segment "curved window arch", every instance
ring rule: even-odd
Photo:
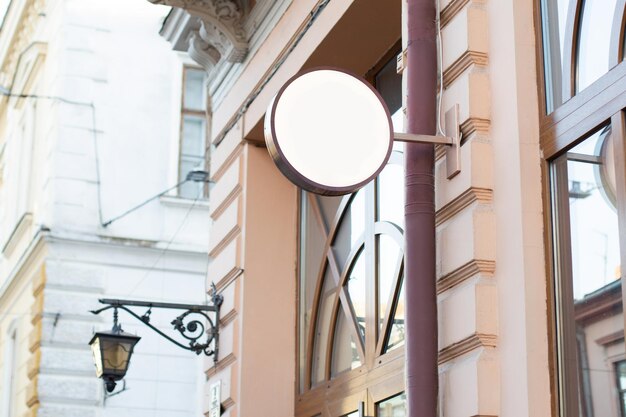
[[[584,90],[600,79],[623,60],[624,17],[626,1],[622,0],[542,0],[544,70],[546,100],[545,105],[547,113],[550,113],[571,98]]]
[[[400,144],[394,149],[388,165],[377,179],[356,193],[341,197],[322,197],[302,191],[301,284],[300,391],[304,393],[324,386],[330,381],[349,378],[351,373],[360,374],[366,373],[380,365],[379,357],[403,355],[404,333],[403,258],[403,189],[404,183],[403,148]],[[314,251],[313,245],[322,248]]]

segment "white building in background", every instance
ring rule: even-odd
[[[206,184],[185,183],[106,227],[102,224],[180,182],[193,167],[205,169],[204,72],[170,46],[158,33],[169,7],[156,7],[143,0],[11,0],[0,30],[0,87],[13,96],[0,98],[0,417],[28,416],[53,417],[129,416],[184,417],[201,415],[204,383],[203,358],[175,346],[121,311],[119,315],[125,331],[141,335],[127,375],[125,390],[118,395],[106,397],[101,380],[96,378],[88,343],[94,330],[109,330],[112,324],[110,315],[93,316],[88,311],[99,307],[97,300],[102,297],[202,304],[205,300],[209,221]],[[170,333],[173,314],[153,311],[152,322]]]

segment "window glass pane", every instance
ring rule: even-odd
[[[314,295],[322,260],[325,241],[319,219],[315,216],[312,204],[315,204],[318,200],[315,195],[302,191],[301,208],[301,218],[300,273],[300,313],[299,317],[300,321],[299,327],[300,387],[301,391],[304,385],[305,371],[307,353],[306,349],[313,304]]]
[[[557,328],[559,340],[558,361],[561,375],[567,378],[560,381],[569,393],[577,393],[579,414],[583,416],[620,416],[619,404],[614,394],[618,388],[619,381],[615,373],[614,360],[624,356],[623,322],[618,222],[613,197],[615,182],[613,164],[610,129],[603,128],[566,153],[567,165],[554,175],[567,177],[567,183],[563,178],[554,182],[568,188],[554,193],[560,201],[557,224],[569,232],[571,251],[568,255],[571,263],[571,272],[564,266],[558,265],[556,287],[557,301]]]
[[[590,85],[608,71],[609,67],[609,51],[611,35],[611,29],[616,2],[616,0],[585,0],[579,34],[578,47],[577,72],[577,86],[576,91],[579,92]]]
[[[378,270],[378,291],[379,295],[378,306],[379,326],[382,328],[389,307],[390,297],[395,288],[393,286],[396,276],[400,271],[398,270],[399,264],[402,258],[401,246],[392,238],[386,235],[379,235],[377,240],[378,242],[377,250]]]
[[[403,229],[404,227],[404,169],[403,165],[397,164],[388,164],[381,173],[377,180],[378,219],[382,221],[388,221],[393,223]]]
[[[204,85],[203,85],[205,73],[203,70],[187,68],[185,69],[184,92],[184,108],[188,110],[195,110],[202,111],[205,109],[204,96]]]
[[[389,351],[404,345],[405,335],[404,317],[405,307],[404,282],[402,282],[400,291],[396,306],[394,310],[394,314],[390,329],[385,351]]]
[[[203,156],[205,151],[204,150],[205,123],[204,118],[193,116],[185,116],[183,122],[183,139],[181,145],[181,153],[184,155]]]
[[[362,190],[356,194],[342,219],[337,233],[332,245],[333,251],[339,264],[339,269],[343,269],[347,260],[349,254],[354,245],[363,234],[365,229],[365,192]]]
[[[346,285],[353,310],[355,314],[358,328],[358,332],[362,340],[365,341],[366,317],[366,279],[365,262],[366,258],[361,251],[348,275],[348,279]]]
[[[552,112],[555,108],[562,104],[562,80],[564,43],[566,26],[566,22],[571,2],[570,0],[542,0],[541,3],[543,28],[542,28],[544,56],[544,63],[546,99],[546,107],[548,113]]]
[[[354,369],[361,365],[361,360],[358,352],[357,343],[353,335],[352,325],[344,313],[342,306],[340,304],[334,335],[331,374],[331,378],[347,370]]]
[[[335,290],[336,286],[329,267],[325,273],[323,290],[320,295],[319,308],[315,333],[315,339],[312,362],[312,384],[316,384],[325,380],[325,358],[332,310],[332,306],[336,292]]]
[[[343,198],[349,198],[346,196],[333,197],[329,197],[315,196],[318,200],[327,230],[330,232],[331,229],[340,204]]]
[[[574,300],[578,301],[620,278],[619,239],[616,208],[607,196],[613,192],[605,186],[602,179],[605,165],[613,166],[612,161],[604,161],[601,154],[603,138],[608,137],[600,131],[571,150],[568,160],[569,200],[571,232],[573,288]],[[599,157],[598,163],[581,161],[580,155],[585,155]]]
[[[402,393],[394,397],[388,399],[377,404],[377,417],[406,417],[408,416],[406,400],[406,393]]]
[[[179,168],[179,175],[180,181],[186,178],[188,173],[195,169],[203,169],[204,162],[202,158],[187,157],[183,156],[180,161]],[[189,181],[179,185],[179,196],[193,199],[201,197],[203,194],[204,183]]]
[[[626,390],[626,361],[621,361],[617,363],[616,368],[617,375],[618,381],[618,388],[621,390]]]
[[[380,93],[386,103],[391,114],[393,114],[401,108],[402,104],[402,78],[401,74],[398,74],[396,68],[396,59],[394,58],[385,64],[375,77],[375,84],[376,88]]]

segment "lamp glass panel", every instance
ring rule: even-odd
[[[94,359],[94,363],[96,368],[96,375],[98,378],[102,376],[103,372],[103,361],[101,348],[100,341],[99,337],[92,342],[91,347]]]
[[[131,355],[134,343],[127,339],[112,339],[102,338],[101,341],[103,356],[103,366],[105,371],[112,371],[116,373],[123,373],[127,370],[130,356]]]

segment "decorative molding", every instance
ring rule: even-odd
[[[490,276],[494,275],[496,263],[492,260],[482,260],[474,259],[459,267],[438,279],[437,284],[437,293],[440,294],[447,290],[457,286],[468,279],[478,274],[482,274]]]
[[[242,155],[244,147],[243,145],[244,141],[242,140],[236,144],[232,150],[221,163],[214,173],[212,174],[210,179],[215,182],[219,181],[219,180],[235,161],[238,158]]]
[[[605,346],[621,342],[625,341],[624,340],[624,332],[625,331],[621,330],[601,337],[597,339],[596,338],[596,343],[600,345]]]
[[[208,71],[212,70],[220,61],[238,63],[243,61],[248,51],[247,35],[243,27],[243,20],[240,8],[234,0],[147,0],[152,3],[166,5],[182,9],[191,15],[201,20],[200,28],[192,31],[188,47],[190,56]]]
[[[623,311],[622,298],[622,293],[620,280],[616,280],[597,290],[574,303],[574,318],[577,324],[586,325],[596,322],[610,316],[619,314]]]
[[[470,1],[471,0],[452,0],[440,13],[440,23],[442,28],[446,26]]]
[[[440,225],[451,218],[476,201],[480,203],[487,203],[493,200],[493,191],[490,189],[478,187],[470,187],[451,201],[436,211],[436,226]]]
[[[240,183],[237,184],[220,203],[210,215],[212,220],[216,220],[239,196],[242,191],[242,187]]]
[[[232,309],[220,319],[220,326],[226,326],[232,322],[236,318],[238,314],[236,310]]]
[[[215,245],[209,252],[209,258],[216,258],[223,249],[233,240],[241,233],[241,229],[238,223],[233,226],[225,236],[218,242]]]
[[[236,357],[233,353],[229,353],[228,355],[221,359],[212,367],[206,370],[205,373],[207,378],[210,378],[236,361]]]
[[[220,59],[220,54],[216,49],[201,38],[198,31],[191,34],[187,51],[190,57],[208,72],[212,70],[212,68],[216,66]]]
[[[486,347],[495,348],[497,344],[497,336],[492,334],[476,333],[460,341],[445,347],[439,351],[438,362],[439,365],[450,361],[469,352],[482,347]]]
[[[487,53],[467,50],[446,69],[443,74],[443,86],[447,89],[453,81],[457,79],[459,76],[473,65],[484,66],[488,65],[488,57]]]
[[[461,144],[465,143],[470,135],[476,132],[481,133],[488,133],[490,126],[490,120],[488,119],[474,118],[470,117],[465,121],[461,124],[460,129],[462,137]]]
[[[38,391],[38,379],[34,377],[28,384],[26,388],[26,403],[30,410],[31,409],[39,404]]]
[[[39,372],[41,360],[41,350],[39,349],[33,353],[30,357],[27,362],[27,373],[29,380],[31,380],[36,377]]]
[[[221,279],[215,284],[217,292],[221,292],[236,280],[239,276],[243,274],[244,270],[236,266],[235,266]]]
[[[5,242],[2,249],[2,253],[7,257],[9,257],[22,239],[26,232],[33,223],[33,215],[29,212],[25,212],[20,218],[9,236]]]
[[[231,407],[235,405],[235,404],[234,400],[230,397],[226,398],[221,404],[222,408],[224,411]]]

